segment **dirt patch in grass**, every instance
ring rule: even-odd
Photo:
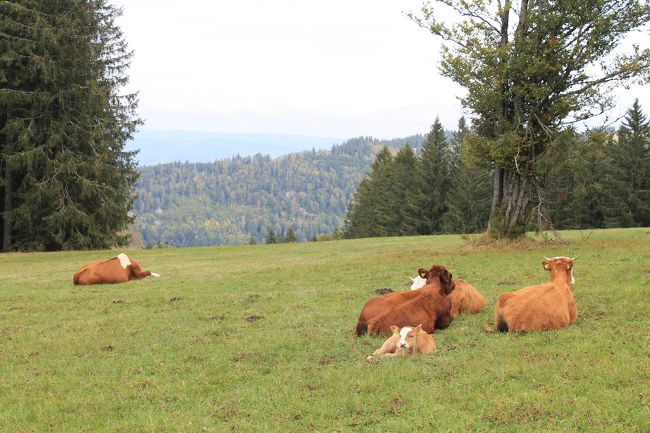
[[[261,352],[242,352],[232,357],[232,362],[242,362],[249,359],[253,358],[257,358],[261,356]]]
[[[169,304],[170,303],[176,302],[181,300],[183,298],[177,297],[173,297],[169,300]]]
[[[380,288],[375,290],[375,293],[379,295],[384,295],[390,293],[391,293],[394,291],[390,288]]]
[[[336,357],[332,355],[322,358],[319,362],[319,365],[323,366],[332,364],[336,362]]]
[[[264,318],[263,316],[253,315],[249,316],[245,319],[245,320],[250,323],[253,323]]]
[[[216,316],[210,317],[210,320],[221,321],[225,320],[225,316],[221,315],[220,316]]]
[[[1,329],[0,331],[0,335],[4,336],[14,334],[22,330],[22,326],[18,325],[13,325]]]

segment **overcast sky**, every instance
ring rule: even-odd
[[[402,11],[418,11],[421,0],[211,0],[115,0],[115,4],[123,6],[124,12],[118,22],[130,47],[136,52],[130,69],[131,87],[140,91],[140,112],[148,129],[189,130],[240,133],[282,133],[345,139],[365,135],[381,138],[392,138],[427,132],[437,115],[447,129],[454,129],[462,110],[457,98],[463,90],[438,72],[439,41],[405,17]],[[650,90],[637,88],[633,92],[621,91],[618,97],[621,105],[613,115],[623,114],[637,95],[646,111],[650,113]]]

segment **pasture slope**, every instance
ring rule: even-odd
[[[503,248],[469,246],[458,236],[390,238],[296,244],[129,251],[142,267],[163,275],[120,285],[73,287],[71,277],[82,263],[114,254],[108,251],[18,254],[0,255],[0,432],[418,432],[650,432],[650,228],[563,233],[569,245],[535,243]],[[479,315],[458,317],[447,330],[435,333],[439,354],[368,362],[366,358],[384,339],[352,336],[361,305],[379,288],[406,289],[407,277],[434,263],[443,263],[455,274],[473,283],[486,297],[489,307]],[[576,324],[564,330],[522,335],[485,334],[481,327],[492,322],[494,300],[498,293],[549,279],[539,263],[543,256],[577,255],[575,294],[580,315]]]

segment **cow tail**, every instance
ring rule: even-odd
[[[359,321],[357,324],[356,329],[356,334],[357,336],[361,336],[367,333],[368,329],[368,326],[366,322]]]
[[[509,330],[509,326],[507,322],[502,318],[504,317],[499,316],[497,322],[497,330],[500,332],[508,332]]]

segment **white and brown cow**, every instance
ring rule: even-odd
[[[438,351],[433,337],[422,329],[421,324],[416,327],[405,326],[400,329],[396,326],[391,326],[392,336],[387,339],[380,348],[374,351],[372,355],[368,357],[369,360],[376,356],[382,357],[388,357],[412,355],[422,353],[434,353]]]
[[[132,280],[138,280],[150,276],[159,277],[159,274],[153,273],[149,271],[142,271],[139,265],[136,261],[125,254],[122,253],[117,256],[109,259],[98,260],[84,265],[74,274],[73,281],[74,285],[83,285],[106,284],[122,283]]]

